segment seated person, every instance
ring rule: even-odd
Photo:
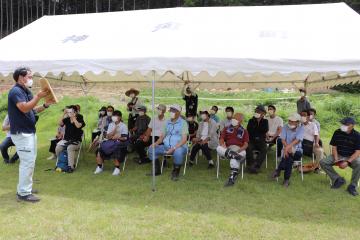
[[[283,125],[283,119],[280,117],[276,115],[276,108],[274,105],[270,105],[269,104],[268,109],[269,116],[264,118],[268,120],[269,130],[266,134],[266,143],[270,144],[271,145],[276,144],[276,142],[281,133],[281,132]]]
[[[120,174],[120,164],[124,162],[127,154],[127,146],[129,142],[128,131],[127,127],[122,121],[122,113],[119,111],[114,111],[112,118],[112,123],[110,123],[106,133],[106,140],[101,143],[97,153],[96,162],[97,160],[97,166],[94,174],[98,174],[103,172],[104,166],[104,160],[114,159],[114,163],[115,167],[112,175],[117,176]]]
[[[320,166],[326,173],[330,178],[332,182],[332,188],[337,189],[346,183],[345,179],[339,176],[339,174],[334,170],[333,166],[336,165],[342,169],[346,169],[348,167],[352,168],[352,174],[351,181],[347,188],[347,190],[351,195],[356,196],[358,195],[357,188],[360,177],[360,133],[354,129],[356,123],[354,119],[349,117],[347,117],[341,120],[341,127],[335,131],[329,144],[332,146],[332,154],[325,158],[320,161]]]
[[[187,151],[187,147],[188,126],[185,120],[180,117],[181,111],[181,106],[177,105],[172,105],[170,108],[170,120],[166,121],[165,127],[159,139],[153,144],[149,148],[149,156],[152,161],[155,161],[155,175],[161,175],[161,168],[159,158],[159,156],[168,155],[173,155],[174,167],[171,178],[174,182],[178,180],[181,166],[183,164]],[[153,146],[155,151],[155,159],[153,156]]]
[[[67,148],[68,158],[68,167],[67,172],[72,173],[75,167],[76,152],[80,149],[80,145],[82,140],[83,133],[82,128],[86,126],[82,115],[77,113],[78,108],[74,105],[66,107],[66,112],[63,116],[59,123],[60,126],[65,126],[65,130],[64,139],[58,142],[55,149],[56,154],[57,158],[63,150]]]
[[[248,171],[251,173],[257,174],[261,167],[261,165],[265,159],[267,151],[266,138],[266,133],[268,132],[269,128],[268,124],[268,120],[264,118],[266,111],[264,106],[260,105],[256,107],[254,115],[249,121],[247,126],[247,130],[249,134],[249,145],[247,149],[247,155]],[[259,154],[255,160],[253,153],[255,150],[259,152]]]
[[[145,106],[141,105],[136,107],[136,110],[138,114],[138,116],[135,122],[134,128],[130,130],[131,135],[130,137],[130,141],[133,147],[134,147],[137,141],[142,141],[143,138],[146,131],[151,120],[151,119],[146,113],[147,110]]]
[[[99,137],[104,130],[104,129],[107,124],[107,119],[106,110],[107,110],[105,106],[104,106],[100,108],[98,118],[97,128],[93,130],[92,135],[92,142],[98,135]]]
[[[207,109],[199,112],[200,116],[202,120],[199,125],[199,130],[197,131],[196,138],[192,139],[193,146],[192,146],[189,163],[191,167],[194,163],[195,158],[200,149],[202,151],[208,161],[208,169],[214,168],[214,163],[211,156],[211,149],[215,149],[218,145],[217,123],[212,119],[210,119],[210,115]]]
[[[225,185],[226,186],[230,186],[234,185],[239,172],[240,166],[245,163],[246,157],[246,148],[248,147],[249,137],[247,130],[242,127],[243,115],[240,113],[236,113],[233,117],[231,126],[225,127],[221,132],[219,144],[217,148],[217,152],[219,156],[224,157],[230,160],[230,166],[231,170],[229,178]]]
[[[281,170],[284,170],[284,181],[283,183],[284,187],[288,187],[290,184],[290,179],[292,171],[294,161],[299,161],[302,156],[302,145],[301,143],[303,139],[304,131],[304,127],[300,123],[300,114],[295,113],[288,117],[288,124],[282,128],[282,132],[280,136],[282,143],[283,147],[281,160],[277,168],[273,173],[272,176],[274,179],[280,176]]]
[[[150,121],[144,134],[136,141],[134,146],[135,150],[139,155],[139,164],[142,164],[150,162],[150,160],[147,156],[145,148],[152,144],[152,137],[154,133],[155,142],[158,140],[164,127],[165,127],[165,117],[164,115],[166,111],[166,106],[162,104],[159,104],[157,108],[157,116],[154,121],[155,127],[154,132],[152,131],[153,125],[153,123],[152,118]]]
[[[211,120],[212,118],[218,125],[220,122],[220,120],[218,116],[216,115],[218,111],[218,107],[216,106],[212,106],[209,112],[210,116]]]
[[[317,161],[319,161],[324,158],[324,151],[322,147],[320,146],[319,141],[319,134],[318,129],[315,123],[309,121],[309,111],[303,110],[301,113],[301,122],[304,128],[304,134],[302,144],[303,153],[304,155],[312,157],[313,152],[314,153],[316,157]]]
[[[317,122],[316,116],[317,112],[316,109],[312,108],[310,108],[308,114],[309,112],[309,118],[310,122],[316,123],[314,124],[317,126],[319,134],[320,134],[320,124],[318,120]]]
[[[51,153],[51,156],[46,159],[48,160],[52,160],[56,158],[56,153],[55,151],[57,143],[61,141],[63,139],[65,132],[65,126],[61,126],[59,125],[57,130],[57,134],[56,134],[55,138],[51,139],[50,142],[49,152]],[[64,111],[66,111],[65,109]]]
[[[195,120],[195,115],[191,113],[188,113],[187,118],[188,128],[190,137],[190,141],[191,140],[196,137],[197,132],[199,127],[199,125]]]
[[[0,148],[3,159],[5,164],[11,163],[11,164],[16,162],[19,158],[17,153],[16,153],[10,158],[8,153],[8,149],[12,146],[15,146],[11,138],[10,133],[10,124],[8,115],[6,115],[2,125],[2,130],[5,131],[6,131],[6,136],[2,143],[0,144]]]
[[[106,122],[104,127],[104,131],[107,131],[107,129],[110,123],[112,123],[112,117],[113,113],[115,110],[113,106],[109,105],[108,107],[107,105],[106,112]]]
[[[234,108],[229,106],[225,108],[226,118],[221,121],[220,124],[220,131],[221,131],[226,127],[232,126],[231,125],[231,124],[234,112]]]

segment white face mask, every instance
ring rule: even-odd
[[[117,122],[118,121],[118,117],[116,116],[112,116],[112,120],[113,122]]]
[[[229,118],[231,118],[233,115],[233,113],[231,112],[226,112],[226,116]]]
[[[201,118],[202,120],[206,120],[207,119],[207,115],[205,114],[201,114]]]
[[[268,110],[268,112],[270,116],[274,114],[274,110]]]
[[[307,117],[302,116],[301,119],[302,124],[303,123],[307,122]]]
[[[315,119],[314,118],[314,115],[310,115],[309,118],[311,120]]]
[[[303,97],[306,95],[304,94],[306,93],[302,92],[299,94]]]
[[[103,115],[101,116],[105,115],[105,111],[100,111],[100,115]]]
[[[193,120],[193,118],[192,117],[188,117],[187,120],[188,122],[192,122]]]
[[[132,92],[129,96],[130,98],[134,98],[135,96],[134,92],[133,94]]]
[[[162,115],[163,112],[161,110],[157,109],[157,112],[158,116]]]
[[[111,112],[107,112],[107,116],[110,117],[111,117],[113,113]]]
[[[291,129],[295,129],[297,127],[294,125],[287,124],[289,125],[287,126]]]
[[[232,119],[231,122],[232,126],[236,127],[237,125],[238,127],[239,121],[235,119],[234,119]]]
[[[340,129],[342,130],[340,131],[347,132],[349,127],[345,125],[341,125]]]
[[[255,112],[254,117],[258,119],[259,118],[261,117],[261,114],[257,113],[256,114]]]
[[[139,114],[139,116],[144,116],[146,114],[142,111],[140,111]]]
[[[215,111],[214,110],[210,110],[209,113],[213,115],[215,114]]]
[[[175,118],[176,114],[177,113],[171,112],[170,113],[170,118],[173,119]]]
[[[31,88],[33,84],[33,80],[31,79],[29,79],[25,84],[25,85],[27,88]]]

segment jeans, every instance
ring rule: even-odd
[[[19,168],[19,182],[17,188],[17,193],[21,196],[25,196],[31,194],[32,192],[33,179],[32,179],[34,171],[37,154],[37,138],[36,134],[29,134],[22,133],[13,135],[11,135],[11,138],[16,147],[17,152],[19,156],[20,161]]]
[[[320,163],[321,168],[323,169],[330,178],[332,181],[334,183],[336,179],[340,177],[338,173],[335,171],[333,166],[334,164],[333,156],[331,155],[329,155],[329,156],[321,160]],[[358,182],[360,178],[360,157],[351,162],[352,163],[348,166],[352,168],[352,172],[351,183],[352,185],[357,186]]]
[[[282,170],[284,170],[284,180],[289,180],[291,176],[293,164],[294,161],[298,161],[300,160],[302,156],[302,152],[301,151],[297,151],[293,154],[289,154],[289,155],[287,158],[283,157],[282,158],[278,166],[277,171],[279,172]]]
[[[177,165],[181,166],[183,164],[187,150],[187,144],[185,144],[179,148],[175,150],[173,154],[174,164]],[[156,159],[160,156],[162,156],[166,154],[164,153],[170,149],[170,147],[166,145],[165,145],[159,145],[155,147],[155,159]],[[153,149],[151,146],[149,149],[149,157],[153,162]]]
[[[11,141],[11,137],[6,137],[0,145],[1,153],[4,160],[5,161],[9,161],[8,149],[12,146],[15,146],[12,140]],[[17,153],[16,152],[12,158],[11,158],[10,162],[14,162],[15,161],[19,158]]]

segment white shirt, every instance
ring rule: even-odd
[[[2,127],[4,128],[10,125],[9,118],[7,114],[3,122]],[[7,138],[10,137],[10,131],[6,131],[6,136]]]
[[[107,134],[111,133],[116,127],[116,130],[115,135],[119,135],[119,136],[123,135],[127,135],[128,133],[128,129],[126,125],[122,122],[121,122],[118,124],[117,125],[113,122],[111,122],[108,127]]]
[[[201,135],[201,140],[205,140],[208,136],[209,126],[208,122],[203,122],[203,127],[200,137]]]
[[[270,136],[274,136],[276,134],[278,127],[283,127],[283,119],[281,117],[277,116],[276,116],[273,118],[272,119],[269,115],[268,117],[264,118],[268,120],[269,129],[268,133]]]
[[[304,135],[303,139],[305,139],[312,142],[314,141],[314,136],[318,136],[319,134],[318,129],[315,123],[311,122],[310,121],[307,125],[303,124],[304,130]]]
[[[315,123],[316,127],[317,126],[319,134],[320,132],[320,123],[315,119],[311,120],[312,123]]]
[[[165,127],[165,122],[166,124],[165,118],[164,116],[162,120],[160,120],[158,116],[155,119],[155,128],[152,132],[151,136],[153,136],[153,132],[154,134],[154,136],[158,137],[162,134],[163,130]],[[148,126],[148,127],[152,129],[153,121],[152,118]]]

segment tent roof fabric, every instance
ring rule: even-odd
[[[114,74],[118,71],[129,73],[136,71],[146,74],[154,70],[160,74],[170,70],[177,74],[188,71],[196,75],[204,70],[213,76],[221,71],[230,74],[238,73],[251,74],[258,72],[265,74],[277,73],[286,74],[294,72],[305,74],[312,72],[337,72],[360,71],[360,49],[358,45],[360,41],[360,16],[344,3],[330,4],[275,6],[237,7],[179,8],[117,12],[51,16],[45,16],[10,35],[0,41],[0,73],[7,75],[20,65],[25,65],[42,74],[50,72],[57,74],[62,72],[69,74],[76,72],[83,74],[90,71],[96,74],[107,72]]]

